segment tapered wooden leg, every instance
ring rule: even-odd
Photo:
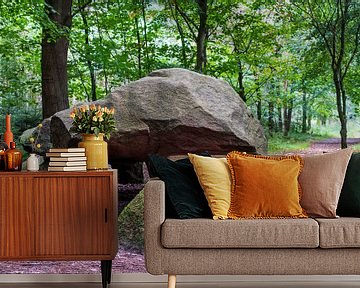
[[[176,284],[176,275],[170,275],[169,273],[168,278],[168,288],[175,288]]]

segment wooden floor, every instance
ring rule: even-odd
[[[283,282],[285,281],[277,282],[245,282],[241,282],[213,283],[178,283],[176,287],[179,288],[351,288],[360,287],[360,282],[355,282],[306,282],[302,283],[298,282]],[[70,283],[42,283],[22,284],[18,283],[10,284],[8,283],[4,284],[0,284],[0,288],[65,288],[101,288],[101,283]],[[167,288],[166,283],[113,283],[107,287],[110,288]]]

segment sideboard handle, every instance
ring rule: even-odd
[[[108,219],[107,207],[106,209],[105,207],[105,223],[107,223]]]

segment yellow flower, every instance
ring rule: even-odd
[[[101,116],[100,116],[98,121],[101,122],[104,120]]]
[[[95,116],[94,115],[92,119],[95,123],[97,121],[97,117]]]
[[[29,140],[30,143],[34,143],[35,141],[36,140],[32,137],[30,137]]]
[[[38,124],[38,127],[41,128],[43,126],[40,122],[40,124]]]
[[[114,114],[115,110],[114,107],[111,107],[109,111],[109,114]]]
[[[91,104],[89,108],[91,109],[89,110],[93,110],[92,111],[96,109],[96,105],[95,104]]]
[[[41,146],[41,144],[39,143],[35,146],[38,148],[42,147]]]
[[[75,117],[75,113],[73,111],[70,115],[70,116],[73,120]]]
[[[86,112],[85,106],[81,106],[83,107],[80,107],[80,111],[84,113]]]
[[[90,110],[89,109],[89,105],[86,105],[84,106],[86,111]]]

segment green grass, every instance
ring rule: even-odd
[[[357,144],[352,146],[354,150],[356,150],[360,151],[360,144]]]
[[[332,121],[327,121],[326,125],[322,125],[314,121],[312,127],[312,134],[290,133],[289,137],[285,137],[280,133],[273,133],[273,135],[268,137],[268,153],[273,154],[292,152],[301,150],[309,148],[312,141],[330,138],[340,138],[340,125],[338,120],[330,120]],[[348,121],[348,138],[360,138],[360,122],[357,118],[356,120],[353,119]],[[360,150],[360,144],[354,145],[354,149]]]
[[[279,153],[283,153],[297,151],[309,148],[311,143],[311,141],[325,139],[332,136],[326,135],[315,135],[311,134],[291,133],[288,137],[284,137],[281,133],[275,133],[270,137],[268,137],[268,153],[272,154]]]

